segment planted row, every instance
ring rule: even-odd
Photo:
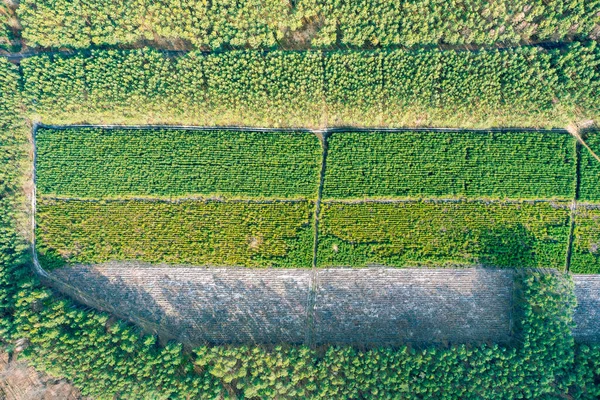
[[[569,231],[569,209],[567,203],[542,203],[526,202],[512,203],[471,201],[440,202],[430,201],[345,203],[327,202],[321,205],[319,232],[318,263],[319,267],[342,266],[358,267],[372,265],[382,265],[404,267],[427,266],[461,266],[478,264],[497,267],[547,267],[564,269]]]
[[[49,268],[60,266],[66,261],[73,263],[96,263],[114,260],[137,260],[159,263],[223,266],[267,267],[308,267],[312,266],[314,232],[312,222],[314,207],[312,202],[275,202],[267,203],[200,201],[163,202],[158,201],[67,201],[40,199],[37,204],[36,221],[37,246],[43,266]]]
[[[23,60],[22,65],[26,102],[31,114],[47,123],[103,122],[144,124],[157,122],[202,125],[290,126],[435,126],[485,127],[500,126],[565,126],[573,120],[596,117],[600,109],[600,47],[591,42],[585,45],[575,43],[561,49],[547,50],[531,47],[477,52],[427,50],[413,51],[319,53],[315,52],[249,52],[237,51],[206,55],[194,53],[172,59],[152,50],[116,51],[92,51],[90,55],[54,56],[42,55]]]
[[[40,128],[36,135],[36,169],[38,194],[82,198],[99,198],[145,196],[181,197],[185,196],[263,198],[317,198],[322,150],[318,138],[309,133],[226,131],[96,129],[82,128],[59,130]]]
[[[357,132],[335,133],[328,138],[328,155],[323,197],[329,199],[397,198],[466,197],[478,198],[573,199],[575,195],[576,169],[575,140],[569,135],[550,132],[505,132],[501,133],[463,132],[407,132],[398,133],[384,132]]]
[[[445,2],[433,0],[421,0],[409,2],[397,2],[390,0],[366,0],[361,2],[342,0],[265,0],[208,2],[199,0],[182,1],[128,0],[116,3],[99,0],[85,1],[51,0],[23,0],[17,12],[23,26],[23,36],[29,44],[47,47],[88,47],[92,45],[134,44],[144,40],[155,41],[158,45],[178,47],[191,45],[200,48],[242,47],[265,48],[293,46],[297,47],[346,45],[358,47],[369,46],[456,44],[492,45],[564,40],[592,35],[599,20],[600,3],[596,0],[553,0],[533,4],[524,0],[500,0],[490,4],[481,0],[468,0]]]

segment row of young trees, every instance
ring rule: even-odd
[[[400,45],[405,46],[446,44],[457,45],[470,44],[479,45],[511,44],[563,40],[593,36],[600,21],[600,2],[596,0],[554,0],[532,3],[526,0],[502,0],[491,3],[481,0],[416,0],[399,2],[391,0],[255,0],[247,1],[231,0],[210,2],[202,0],[131,0],[116,2],[101,0],[22,0],[18,9],[18,15],[23,26],[23,36],[31,46],[84,48],[93,45],[131,45],[148,39],[164,45],[164,41],[176,41],[175,45],[207,49],[217,49],[225,47],[273,48],[279,46],[307,47],[336,46],[342,45],[355,47]]]
[[[527,127],[563,127],[574,120],[597,118],[600,111],[600,47],[594,42],[582,43],[576,42],[562,49],[547,50],[535,47],[522,47],[510,50],[464,51],[448,50],[352,52],[276,52],[236,51],[206,55],[194,53],[172,58],[154,50],[115,51],[99,50],[67,56],[40,55],[23,60],[21,64],[26,102],[31,114],[47,123],[108,122],[140,124],[157,122],[202,125],[287,126],[388,126]]]

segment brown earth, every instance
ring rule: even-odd
[[[24,361],[11,358],[8,353],[0,353],[0,400],[75,400],[84,399],[79,391],[63,379],[57,379],[45,374],[38,372]]]

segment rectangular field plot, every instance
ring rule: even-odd
[[[321,205],[319,232],[318,265],[322,267],[337,266],[350,266],[357,267],[373,265],[400,266],[443,266],[479,264],[500,267],[544,267],[564,269],[569,230],[569,209],[566,203],[537,203],[529,202],[509,203],[473,201],[437,202],[417,202],[325,203]]]
[[[574,199],[576,179],[576,165],[575,142],[571,135],[546,132],[487,133],[465,132],[346,132],[333,134],[328,140],[327,170],[323,195],[325,199],[468,197],[476,198],[517,199]]]
[[[571,258],[570,271],[574,273],[585,273],[589,274],[596,273],[600,273],[600,206],[586,206],[579,205],[576,212],[575,219],[575,225]]]
[[[166,130],[142,130],[78,128],[61,130],[41,128],[36,134],[37,155],[36,166],[38,194],[44,196],[82,198],[123,198],[141,196],[183,197],[187,196],[235,198],[317,198],[322,151],[319,138],[309,133]]]
[[[48,269],[57,266],[64,260],[70,263],[94,263],[117,260],[137,260],[158,263],[256,267],[308,267],[312,266],[314,232],[313,221],[314,203],[306,201],[261,203],[253,202],[186,201],[176,202],[150,201],[94,201],[41,199],[37,205],[37,226],[36,230],[37,246],[42,266]]]
[[[580,188],[579,199],[585,201],[600,201],[600,162],[590,153],[588,149],[581,147],[581,164],[580,169],[581,173],[580,180]],[[585,140],[589,147],[598,155],[600,155],[600,132],[587,133],[587,137]]]

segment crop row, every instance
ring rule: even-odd
[[[90,55],[53,56],[41,55],[22,60],[26,104],[32,116],[48,123],[101,122],[154,123],[158,122],[203,125],[288,126],[356,125],[361,126],[456,126],[465,127],[516,126],[566,126],[568,122],[582,118],[595,118],[600,109],[600,47],[592,42],[585,45],[575,43],[560,49],[547,50],[531,47],[473,52],[448,50],[439,50],[368,52],[255,52],[235,51],[206,55],[194,53],[172,58],[152,50],[115,51],[93,50]]]
[[[314,232],[312,221],[314,206],[312,202],[283,202],[267,203],[196,201],[168,202],[142,201],[60,201],[41,199],[37,205],[37,226],[36,230],[37,246],[43,265],[52,266],[61,258],[73,263],[95,263],[113,260],[139,260],[160,263],[224,266],[270,267],[308,267],[312,266]]]
[[[508,132],[500,133],[458,132],[454,133],[424,132],[403,132],[399,133],[379,132],[348,132],[334,134],[328,138],[328,154],[323,197],[327,199],[420,197],[424,198],[461,196],[475,198],[573,199],[575,194],[576,170],[575,140],[570,135],[545,132]]]
[[[36,168],[38,193],[65,197],[96,198],[138,196],[161,196],[180,197],[188,195],[199,195],[204,197],[285,198],[317,198],[322,149],[318,138],[310,133],[165,130],[114,130],[83,128],[59,130],[39,128],[36,135]]]
[[[318,265],[322,267],[335,266],[364,266],[375,264],[394,266],[445,265],[467,265],[480,264],[498,267],[531,267],[564,268],[569,231],[569,210],[566,203],[532,203],[462,202],[442,202],[425,201],[421,202],[379,203],[325,203],[321,205],[321,215],[319,229]]]
[[[254,0],[242,2],[234,0],[211,2],[200,0],[132,0],[109,2],[101,0],[81,1],[57,0],[22,0],[18,10],[24,38],[30,43],[48,47],[88,47],[92,45],[134,44],[142,40],[153,40],[159,38],[172,45],[189,43],[197,47],[217,49],[226,46],[268,48],[289,42],[302,46],[330,46],[338,44],[354,46],[425,45],[438,44],[478,44],[513,43],[568,39],[592,34],[599,19],[600,3],[596,0],[552,0],[534,3],[523,0],[499,0],[491,4],[481,0],[442,1],[428,0],[401,2],[390,0],[365,0],[360,2],[344,0]]]

